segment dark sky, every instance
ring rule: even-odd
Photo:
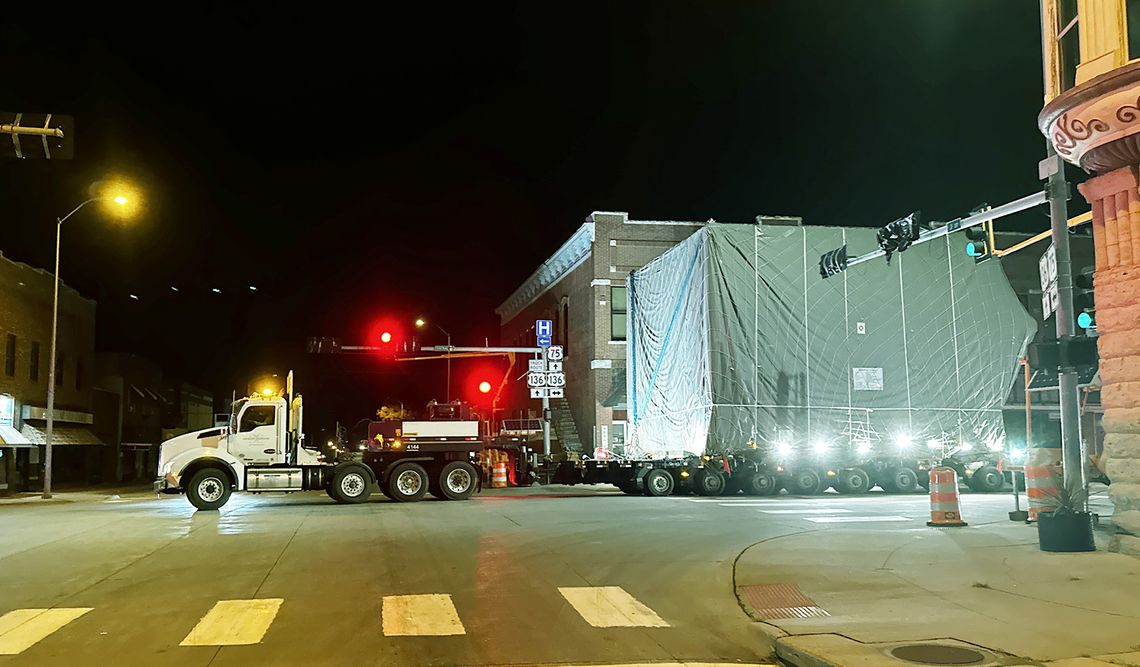
[[[292,13],[274,5],[209,4],[160,17],[156,5],[61,14],[49,21],[5,20],[0,27],[0,110],[69,113],[77,119],[76,157],[71,163],[0,162],[0,251],[15,259],[50,267],[54,219],[83,199],[89,183],[114,172],[136,179],[147,194],[147,212],[131,226],[116,225],[87,210],[66,224],[63,278],[99,302],[99,346],[151,355],[173,374],[227,393],[258,372],[295,367],[319,415],[354,420],[384,399],[421,403],[442,380],[442,364],[387,367],[362,358],[306,358],[305,337],[330,334],[357,342],[375,318],[429,315],[453,333],[456,344],[479,342],[498,333],[494,308],[594,210],[623,210],[640,219],[750,220],[758,213],[802,215],[808,224],[878,225],[918,208],[930,219],[959,216],[981,202],[1002,203],[1033,191],[1044,142],[1035,125],[1042,98],[1037,0],[721,0],[692,2],[468,3],[307,4]],[[1039,231],[1048,224],[1042,212],[1009,219],[1008,227]]]

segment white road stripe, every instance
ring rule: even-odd
[[[17,609],[0,616],[0,655],[15,655],[20,653],[79,617],[89,612],[93,608],[58,608],[48,609],[38,608],[36,609]]]
[[[450,595],[446,594],[422,594],[417,595],[383,596],[382,617],[383,635],[388,636],[442,636],[465,635],[465,629],[460,620]]]
[[[912,520],[905,517],[894,515],[884,515],[882,516],[841,516],[819,517],[803,517],[805,520],[818,523],[854,523],[877,522],[893,522],[908,521]]]
[[[559,587],[559,592],[590,625],[596,627],[669,627],[668,623],[662,619],[653,611],[620,587],[614,586],[604,587]]]
[[[261,641],[282,605],[284,599],[251,599],[247,600],[224,600],[216,603],[181,642],[180,646],[221,646],[257,644]]]
[[[760,513],[769,514],[840,514],[851,513],[852,510],[840,508],[802,508],[800,509],[787,509],[759,510]]]

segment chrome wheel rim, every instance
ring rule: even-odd
[[[406,470],[397,476],[396,484],[397,488],[402,495],[414,495],[419,492],[422,487],[422,481],[420,476],[416,471],[410,470]]]
[[[347,474],[343,477],[340,483],[340,491],[347,497],[356,497],[362,494],[365,488],[365,482],[362,475],[357,472]]]
[[[214,502],[220,499],[223,494],[223,486],[221,481],[217,478],[212,477],[201,480],[197,488],[197,492],[200,498],[206,502]]]
[[[668,490],[668,479],[663,475],[656,475],[652,481],[652,485],[654,490],[660,493],[662,493]]]
[[[458,494],[466,492],[470,487],[472,483],[472,478],[468,470],[461,468],[456,468],[450,472],[446,477],[445,483],[449,491]]]

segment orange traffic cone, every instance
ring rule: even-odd
[[[503,488],[507,487],[507,464],[504,462],[497,462],[493,464],[492,470],[491,485],[494,488]]]
[[[934,467],[929,472],[930,487],[931,519],[927,526],[940,527],[968,526],[962,519],[959,507],[957,473],[954,469],[947,467]]]

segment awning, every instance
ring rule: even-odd
[[[106,445],[88,429],[80,426],[62,425],[53,425],[52,445]],[[32,444],[39,445],[46,444],[46,428],[24,423],[21,432]]]
[[[613,387],[610,393],[602,404],[605,407],[623,409],[627,409],[627,404],[626,372],[625,368],[614,368],[612,376]]]
[[[34,446],[20,431],[9,425],[0,425],[0,446],[11,447],[23,447],[30,448]]]

